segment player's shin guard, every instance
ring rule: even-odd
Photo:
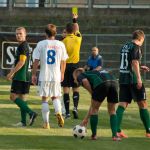
[[[70,114],[69,111],[70,98],[68,93],[67,93],[63,95],[65,108],[66,110],[66,114]]]
[[[97,132],[98,118],[98,115],[96,114],[92,115],[90,117],[90,127],[91,125],[92,136],[94,136],[98,133]]]
[[[79,100],[79,92],[74,92],[73,95],[73,100],[74,108],[77,109]]]
[[[116,114],[112,114],[111,116],[110,114],[110,124],[112,133],[112,137],[116,137],[117,135],[117,118]]]
[[[42,114],[43,122],[45,123],[49,123],[49,112],[50,114],[49,106],[48,102],[43,102],[42,105]]]
[[[146,133],[150,133],[150,120],[149,113],[147,109],[142,109],[138,110],[140,111],[140,116],[145,128],[146,132]]]
[[[61,107],[61,103],[60,99],[57,98],[53,100],[53,104],[55,111],[56,115],[58,113],[62,114]]]
[[[118,106],[116,113],[117,117],[117,132],[121,132],[121,124],[123,116],[123,114],[125,110],[125,108],[121,106]]]

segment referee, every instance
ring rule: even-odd
[[[73,115],[74,119],[78,119],[78,110],[77,110],[79,99],[79,87],[74,83],[73,76],[73,71],[78,68],[78,63],[80,58],[79,53],[80,55],[80,49],[82,38],[81,34],[79,31],[79,27],[77,21],[78,16],[77,14],[73,14],[73,23],[68,23],[66,26],[66,33],[67,33],[65,38],[64,38],[62,42],[64,43],[69,57],[66,62],[66,68],[64,77],[64,81],[62,83],[63,90],[64,96],[63,94],[64,103],[66,111],[66,115],[65,118],[70,118],[69,105],[70,101],[69,92],[71,87],[72,87],[73,93],[73,100],[74,108],[72,112],[73,112]]]

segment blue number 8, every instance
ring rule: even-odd
[[[48,50],[47,53],[47,64],[54,64],[55,62],[55,58],[56,52],[53,50]]]

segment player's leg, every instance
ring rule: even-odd
[[[78,62],[77,64],[73,64],[70,69],[70,84],[72,88],[73,92],[73,97],[72,95],[73,101],[73,103],[74,107],[72,112],[73,114],[74,119],[78,119],[78,110],[79,96],[79,87],[74,81],[73,74],[74,70],[78,68]]]
[[[73,111],[73,115],[74,119],[78,119],[78,110],[79,96],[79,88],[77,87],[78,88],[73,88],[73,103],[74,107],[72,113]]]
[[[41,113],[42,111],[43,126],[44,129],[50,129],[49,121],[49,117],[50,111],[48,101],[48,97],[42,96],[42,108]]]
[[[105,85],[107,93],[107,98],[108,104],[107,104],[109,116],[110,116],[110,124],[112,133],[112,137],[113,141],[118,141],[122,139],[118,137],[117,134],[117,117],[115,108],[116,104],[117,102],[118,104],[118,94],[117,83],[109,81],[105,83]]]
[[[49,86],[50,83],[48,82],[43,81],[39,81],[38,84],[38,90],[40,97],[41,95],[42,101],[42,108],[41,108],[43,123],[43,128],[48,129],[50,129],[49,121],[49,117],[50,111],[48,102],[49,92],[50,91]]]
[[[122,130],[121,131],[121,126],[124,112],[127,107],[130,102],[131,104],[132,97],[130,89],[130,86],[128,85],[120,85],[119,92],[119,103],[118,107],[116,111],[117,117],[117,134],[118,136],[123,138],[127,138],[127,134],[126,136]]]
[[[70,107],[70,99],[69,95],[70,87],[70,65],[68,64],[66,64],[66,71],[65,69],[64,79],[62,83],[61,84],[63,88],[63,97],[65,109],[66,114],[65,118],[70,118],[70,113],[69,109],[70,111],[69,105]]]
[[[61,101],[60,96],[61,98],[61,86],[59,82],[50,82],[50,93],[49,94],[52,100],[54,108],[58,123],[59,126],[62,127],[64,126],[64,120],[62,116]]]
[[[116,117],[115,105],[117,104],[113,103],[108,103],[108,112],[110,116],[110,123],[112,134],[112,138],[114,141],[118,141],[121,140],[117,135],[117,115]]]
[[[143,100],[139,102],[137,102],[139,107],[140,117],[142,121],[146,131],[146,136],[150,138],[150,118],[147,106],[147,101]]]
[[[20,110],[25,112],[29,114],[30,116],[30,120],[29,125],[32,125],[34,121],[34,120],[37,116],[37,114],[28,107],[27,103],[18,96],[18,94],[22,94],[22,96],[29,93],[29,85],[30,87],[29,83],[22,82],[18,81],[13,81],[11,88],[11,92],[10,99],[16,103],[17,105],[20,109]]]
[[[62,115],[61,102],[59,97],[52,97],[53,107],[54,105],[55,113],[57,118],[58,124],[61,128],[62,127],[64,126],[64,120]]]
[[[92,140],[96,140],[97,138],[97,132],[98,118],[98,111],[101,104],[102,103],[94,100],[91,101],[91,104],[90,115],[91,113],[90,118],[91,133],[92,132],[91,138]]]
[[[70,99],[69,94],[70,88],[68,87],[63,87],[63,92],[64,94],[63,95],[64,103],[66,114],[65,118],[68,119],[66,118],[70,118]]]
[[[25,126],[26,124],[26,120],[27,112],[24,110],[20,109],[21,113],[21,121]],[[27,103],[26,99],[26,95],[19,94],[18,97],[24,101],[26,103]]]
[[[146,137],[149,137],[150,139],[150,118],[148,110],[148,105],[146,99],[146,94],[144,86],[144,84],[141,89],[137,89],[137,86],[135,85],[133,85],[134,98],[137,103],[139,107],[140,117],[142,121],[146,131]]]

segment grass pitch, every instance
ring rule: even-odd
[[[130,138],[124,139],[120,142],[116,142],[112,141],[111,136],[111,132],[109,124],[109,117],[107,111],[107,106],[105,101],[100,109],[99,116],[98,137],[98,141],[93,141],[89,140],[90,134],[91,136],[90,126],[88,126],[88,131],[87,135],[83,140],[79,139],[75,139],[72,135],[72,128],[76,125],[80,123],[87,111],[90,103],[90,96],[87,91],[80,87],[80,92],[79,115],[80,119],[76,120],[72,119],[65,120],[65,124],[64,128],[59,128],[55,117],[53,107],[51,101],[49,103],[51,112],[50,117],[50,121],[51,129],[49,130],[42,129],[41,106],[41,102],[40,98],[36,93],[36,87],[31,87],[30,94],[28,97],[28,102],[30,107],[37,111],[39,115],[35,123],[32,127],[20,128],[16,128],[11,125],[20,121],[20,113],[18,107],[14,103],[9,100],[10,83],[4,80],[5,79],[0,79],[0,150],[88,150],[135,150],[140,149],[145,150],[149,149],[150,145],[150,139],[145,137],[145,131],[140,119],[138,109],[136,103],[133,102],[127,109],[124,115],[122,127],[124,131]],[[150,88],[147,88],[147,98],[149,105],[150,95]],[[72,109],[72,100],[71,102],[71,111]]]

